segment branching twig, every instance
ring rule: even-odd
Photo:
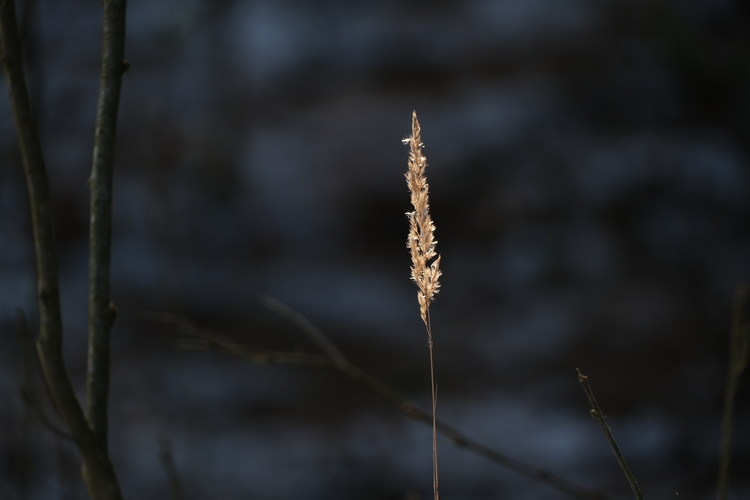
[[[62,355],[62,326],[58,285],[57,264],[51,218],[51,204],[47,177],[36,127],[34,122],[25,82],[19,39],[13,0],[0,0],[0,44],[2,48],[2,62],[7,78],[9,94],[19,141],[29,195],[37,268],[37,287],[41,333],[37,346],[44,373],[57,406],[81,454],[84,464],[84,475],[89,493],[94,500],[115,499],[122,499],[114,471],[108,458],[98,445],[95,437],[88,425],[69,378]]]
[[[198,347],[214,351],[239,355],[256,362],[265,363],[289,363],[289,359],[294,359],[294,364],[329,367],[337,370],[385,398],[399,408],[404,415],[414,420],[432,426],[433,420],[432,413],[422,410],[419,405],[350,362],[328,338],[304,316],[274,298],[266,297],[262,303],[298,327],[315,342],[326,355],[322,356],[314,354],[258,350],[235,342],[220,334],[209,330],[197,327],[187,319],[178,315],[153,313],[141,314],[143,318],[173,324],[179,327],[183,334],[198,337],[197,341],[189,344],[189,347]],[[583,500],[609,500],[606,496],[571,482],[548,471],[531,466],[490,448],[470,438],[457,429],[437,419],[436,424],[438,431],[458,446],[472,451],[520,475],[543,482],[560,491]],[[335,355],[335,360],[330,357],[331,353]]]
[[[116,124],[122,74],[124,69],[125,10],[126,0],[104,0],[102,64],[96,123],[92,171],[89,181],[90,195],[89,270],[89,338],[86,417],[102,449],[106,452],[107,444],[107,407],[110,371],[110,331],[116,311],[110,299],[111,222],[112,180]]]
[[[59,438],[66,440],[73,441],[73,439],[69,434],[53,423],[44,410],[42,404],[38,399],[33,391],[23,388],[21,391],[21,398],[26,406],[37,418],[41,426],[46,429]]]
[[[229,337],[210,330],[198,327],[187,319],[181,316],[169,313],[160,313],[148,311],[137,311],[138,318],[177,326],[186,337],[178,340],[178,347],[184,349],[207,350],[228,354],[232,354],[244,357],[260,364],[291,364],[311,366],[318,366],[336,368],[335,363],[326,355],[298,352],[276,351],[255,348],[236,342]]]
[[[318,346],[324,353],[337,367],[343,371],[351,364],[339,349],[313,324],[305,317],[292,309],[277,299],[269,296],[262,297],[261,303],[265,306],[283,317],[306,333]]]
[[[270,297],[264,297],[261,302],[267,307],[297,326],[312,339],[331,361],[334,367],[351,378],[361,383],[395,403],[403,407],[405,405],[417,408],[416,404],[410,402],[401,394],[379,381],[351,363],[341,352],[321,331],[302,315],[277,299]],[[432,416],[427,419],[431,421]]]
[[[750,352],[750,325],[745,316],[745,307],[747,299],[747,287],[744,283],[736,287],[734,298],[733,315],[729,343],[729,352],[724,404],[722,420],[722,432],[717,492],[717,500],[727,500],[731,460],[731,450],[732,432],[735,402],[739,383],[739,379],[746,366]]]
[[[49,385],[46,380],[33,335],[30,328],[25,314],[21,309],[17,309],[16,314],[16,328],[22,348],[28,383],[32,384],[32,379],[37,378],[41,380],[48,400],[53,407],[57,416],[62,418],[61,411],[55,406],[56,402]]]
[[[613,450],[617,460],[625,475],[634,493],[637,500],[644,500],[637,482],[629,468],[616,443],[610,429],[589,385],[587,378],[589,378],[583,374],[577,368],[578,378],[583,388],[592,407],[590,412],[592,417],[598,421],[610,445]]]
[[[23,352],[23,378],[20,393],[23,402],[27,409],[36,416],[40,424],[55,435],[63,439],[72,440],[71,436],[54,423],[48,416],[43,404],[38,398],[37,380],[41,380],[49,402],[54,406],[54,399],[45,380],[37,352],[34,344],[34,340],[24,313],[19,309],[16,314],[16,328]],[[58,417],[60,412],[56,410]]]

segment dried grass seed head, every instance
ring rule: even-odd
[[[437,242],[434,238],[435,226],[431,219],[429,211],[429,187],[427,183],[425,172],[427,161],[422,153],[421,130],[415,111],[412,120],[412,135],[402,142],[410,146],[408,169],[405,175],[410,193],[411,201],[414,211],[407,213],[410,221],[410,228],[407,243],[412,258],[411,277],[419,287],[418,300],[422,319],[426,324],[429,305],[439,291],[439,278],[442,274],[439,267],[440,257],[435,250]]]

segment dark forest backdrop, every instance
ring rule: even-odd
[[[411,111],[416,108],[422,123],[434,221],[444,273],[442,291],[432,308],[440,416],[481,442],[620,499],[631,494],[577,382],[575,367],[587,374],[647,498],[713,498],[732,292],[750,274],[750,8],[738,0],[592,0],[293,1],[129,0],[126,54],[132,66],[123,79],[115,165],[112,297],[120,312],[113,330],[110,451],[126,498],[166,499],[170,487],[158,457],[160,439],[168,441],[188,499],[429,498],[431,432],[358,385],[326,369],[256,364],[224,354],[176,349],[176,327],[153,321],[145,311],[173,313],[261,348],[317,352],[314,343],[258,303],[264,295],[273,295],[312,319],[358,365],[429,407],[428,356],[406,249],[408,195],[404,179]],[[85,374],[88,189],[101,49],[101,8],[92,1],[19,1],[32,95],[51,183],[59,255],[67,364],[81,390]],[[40,427],[19,396],[23,365],[13,327],[14,310],[19,306],[35,316],[35,274],[27,198],[5,85],[1,80],[0,127],[0,498],[84,499],[75,449]],[[566,498],[547,486],[518,476],[439,439],[441,489],[445,498]],[[748,389],[740,387],[733,498],[750,495]]]

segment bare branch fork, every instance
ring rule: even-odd
[[[433,425],[433,413],[424,410],[404,395],[353,364],[327,336],[304,316],[275,298],[265,297],[261,303],[296,326],[312,340],[324,354],[298,352],[272,351],[251,347],[212,330],[198,327],[188,319],[174,314],[143,312],[139,316],[146,320],[175,325],[183,335],[189,337],[179,341],[178,346],[183,348],[207,350],[240,356],[260,364],[276,363],[333,368],[373,391],[392,403],[407,417],[427,425]],[[538,468],[512,458],[469,437],[459,430],[436,418],[436,430],[462,448],[472,451],[505,468],[528,478],[543,482],[560,491],[583,500],[608,500],[607,496],[579,485],[546,470]]]
[[[57,263],[51,217],[51,204],[48,181],[38,134],[24,77],[20,42],[13,0],[0,0],[0,41],[2,57],[29,196],[36,261],[40,333],[37,349],[45,378],[56,407],[81,453],[84,479],[91,498],[95,500],[120,500],[122,496],[115,473],[106,451],[106,397],[109,375],[109,330],[113,317],[109,302],[109,247],[111,211],[111,175],[117,106],[123,63],[125,0],[104,0],[104,24],[102,72],[92,177],[92,231],[91,238],[93,283],[90,293],[95,296],[95,306],[90,312],[93,337],[87,383],[89,406],[85,416],[74,391],[62,355],[62,334]],[[106,308],[99,307],[106,300]]]

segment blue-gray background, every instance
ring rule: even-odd
[[[168,439],[189,499],[429,498],[431,492],[430,430],[350,381],[322,369],[256,365],[226,355],[175,349],[175,329],[144,320],[142,310],[184,314],[203,327],[243,337],[256,347],[317,352],[309,340],[259,305],[262,295],[273,295],[297,309],[325,330],[354,362],[428,407],[428,356],[405,246],[408,200],[404,178],[411,111],[419,112],[444,275],[433,313],[440,416],[481,442],[618,498],[628,497],[628,489],[574,375],[577,366],[587,373],[647,498],[712,498],[714,488],[732,292],[737,282],[750,277],[750,9],[741,1],[518,0],[364,1],[129,1],[126,54],[133,67],[124,75],[118,130],[114,199],[112,297],[120,311],[113,333],[110,449],[126,498],[166,499],[169,484],[157,457],[159,438]],[[81,391],[85,372],[88,190],[100,54],[101,12],[99,2],[36,0],[18,6],[26,38],[29,76],[54,199],[68,368]],[[35,282],[26,193],[3,79],[0,119],[0,498],[84,499],[75,450],[40,428],[19,397],[23,366],[12,323],[15,307],[35,312]],[[443,498],[565,498],[547,486],[526,480],[440,439],[440,475]],[[741,388],[737,421],[734,498],[750,496],[747,388]]]

